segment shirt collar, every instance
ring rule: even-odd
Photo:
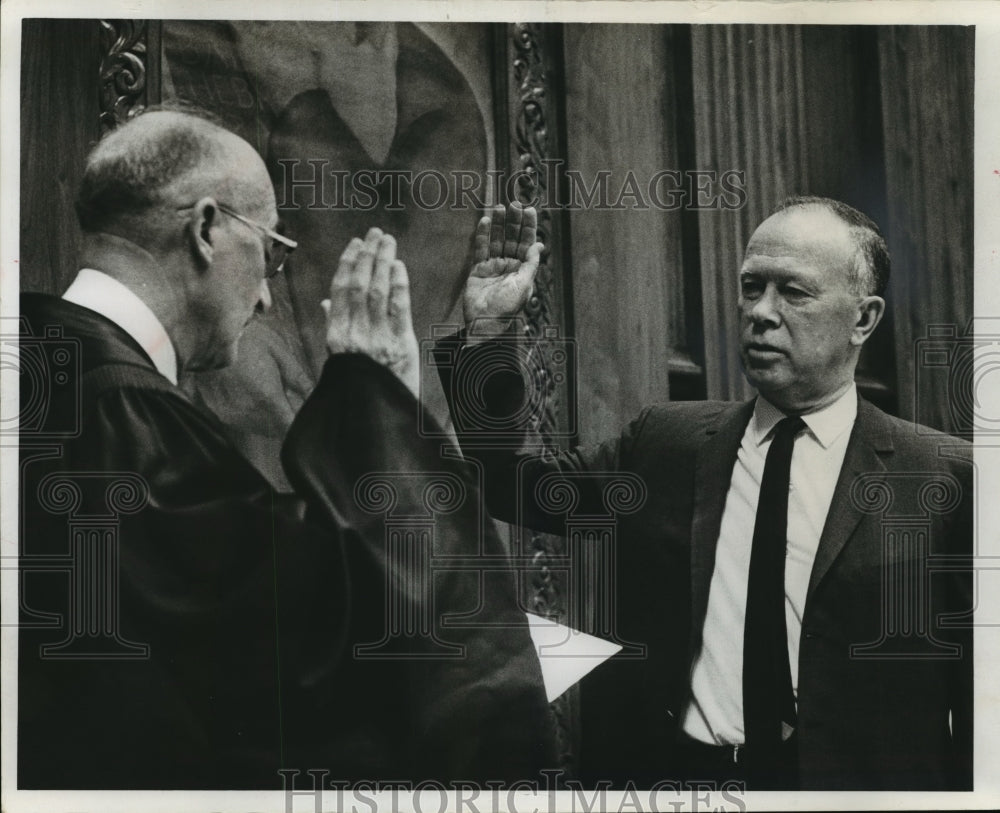
[[[846,431],[853,426],[857,413],[857,391],[856,386],[853,381],[850,386],[837,400],[820,410],[801,416],[810,432],[825,450]],[[767,440],[774,428],[786,415],[762,396],[757,396],[751,426],[753,440],[758,446]]]
[[[76,278],[64,294],[63,299],[96,312],[110,320],[131,336],[147,354],[159,373],[176,385],[177,381],[177,362],[175,350],[165,329],[149,307],[133,291],[117,280],[98,270],[86,268],[79,271]]]

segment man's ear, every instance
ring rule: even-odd
[[[872,334],[885,313],[886,302],[883,298],[876,296],[868,296],[859,301],[858,308],[858,319],[852,334],[851,343],[857,346],[863,345]]]
[[[207,269],[213,261],[214,245],[211,231],[219,216],[218,206],[214,198],[206,197],[197,201],[191,209],[191,214],[186,229],[194,258],[200,268]]]

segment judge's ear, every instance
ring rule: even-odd
[[[206,268],[212,264],[214,250],[214,244],[211,230],[216,223],[220,213],[216,201],[211,197],[204,197],[191,207],[190,214],[186,229],[193,257],[200,268]]]
[[[868,296],[860,300],[858,304],[858,318],[852,333],[851,343],[857,346],[863,345],[872,334],[885,313],[886,302],[883,298],[876,296]]]

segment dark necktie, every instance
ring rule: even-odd
[[[744,641],[743,697],[745,734],[748,755],[755,754],[770,764],[772,758],[777,762],[782,740],[782,722],[794,728],[796,716],[787,643],[784,579],[787,537],[788,494],[792,452],[796,435],[806,426],[800,417],[788,417],[778,423],[765,462],[756,515],[749,572]]]

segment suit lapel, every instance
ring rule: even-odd
[[[695,499],[692,523],[691,550],[691,573],[692,633],[690,639],[696,648],[700,639],[707,607],[709,591],[722,515],[740,443],[753,411],[752,399],[733,410],[722,413],[716,421],[704,431],[709,437],[698,452],[695,477]]]
[[[881,413],[872,405],[859,397],[857,416],[820,540],[811,573],[807,596],[808,601],[855,530],[862,516],[850,492],[858,476],[864,473],[884,471],[886,467],[883,457],[894,452],[890,426]]]

